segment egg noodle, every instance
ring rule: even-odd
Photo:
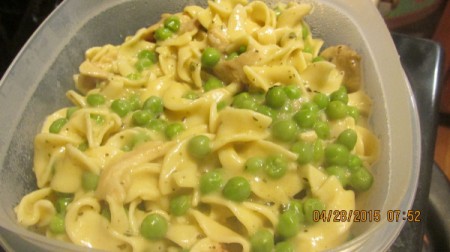
[[[355,193],[369,189],[373,179],[370,170],[378,155],[378,140],[369,129],[367,121],[371,110],[371,100],[363,91],[359,55],[345,44],[322,49],[323,41],[313,37],[303,18],[313,10],[310,4],[288,3],[269,7],[262,1],[230,0],[208,1],[207,7],[188,6],[180,13],[163,15],[159,22],[126,38],[123,44],[89,48],[74,80],[78,91],[67,91],[67,97],[75,106],[60,109],[47,117],[40,132],[35,138],[34,168],[38,189],[26,195],[15,209],[19,223],[49,237],[88,247],[112,251],[274,251],[314,251],[332,248],[348,241],[352,222],[317,221],[313,210],[355,210]]]

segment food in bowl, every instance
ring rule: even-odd
[[[277,4],[273,9],[261,1],[208,1],[208,7],[188,6],[180,13],[163,15],[160,22],[138,31],[118,46],[108,45],[89,49],[74,79],[77,91],[67,91],[67,97],[75,106],[61,109],[48,116],[35,140],[34,170],[39,188],[24,197],[16,208],[18,222],[50,237],[84,246],[114,251],[261,251],[322,250],[334,247],[349,240],[351,221],[334,222],[323,217],[332,210],[350,211],[355,209],[355,193],[369,190],[373,182],[370,170],[378,155],[378,140],[369,129],[368,120],[372,102],[363,90],[359,55],[347,45],[331,46],[322,50],[323,41],[312,37],[310,28],[302,19],[313,10],[310,4]]]

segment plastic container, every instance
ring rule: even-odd
[[[85,251],[85,248],[49,239],[28,230],[17,224],[13,208],[25,194],[36,188],[34,173],[32,171],[33,139],[46,115],[60,107],[69,105],[64,92],[75,87],[72,79],[84,57],[85,50],[91,47],[109,43],[118,44],[141,27],[147,26],[157,21],[163,12],[180,12],[186,4],[203,4],[207,1],[114,0],[104,1],[79,0],[75,1],[64,1],[57,9],[41,26],[31,38],[19,54],[0,83],[0,241],[7,250],[16,251]],[[381,154],[379,162],[373,168],[375,183],[370,191],[358,198],[357,207],[368,212],[378,210],[382,213],[380,222],[368,219],[364,222],[354,224],[353,231],[355,238],[334,250],[385,251],[393,242],[404,224],[401,214],[399,221],[388,222],[386,214],[388,210],[406,211],[411,207],[418,179],[420,155],[420,140],[418,116],[411,90],[399,61],[399,57],[382,18],[370,0],[310,0],[315,6],[315,10],[307,19],[313,30],[313,34],[324,39],[327,45],[348,44],[362,55],[365,89],[374,102],[372,120],[373,129],[381,141]]]

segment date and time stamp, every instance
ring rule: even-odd
[[[421,222],[422,218],[420,210],[387,210],[383,216],[381,210],[323,210],[321,211],[315,210],[312,217],[314,222],[379,222],[385,219],[389,222],[399,222],[403,221],[415,223]]]

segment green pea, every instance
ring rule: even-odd
[[[49,130],[50,133],[55,133],[55,134],[59,133],[64,126],[68,121],[68,119],[66,118],[61,118],[57,119],[50,125]]]
[[[341,119],[346,117],[347,115],[347,107],[343,102],[334,100],[330,102],[326,109],[326,113],[328,117],[329,118],[333,120],[336,119]]]
[[[313,59],[312,61],[313,63],[323,61],[326,59],[322,58],[324,57],[318,56],[314,58]]]
[[[366,168],[362,167],[361,168],[353,172],[350,178],[350,185],[354,190],[358,192],[367,191],[372,186],[373,182],[373,176]]]
[[[340,133],[337,139],[337,143],[341,144],[347,147],[349,151],[353,149],[355,145],[357,140],[357,136],[356,132],[352,129],[346,129]]]
[[[160,132],[164,132],[166,128],[167,124],[167,122],[166,121],[162,119],[158,119],[154,118],[155,119],[151,119],[145,126],[150,129]]]
[[[156,63],[157,61],[157,55],[155,51],[151,51],[146,49],[142,50],[138,53],[138,59],[145,59],[149,60],[153,63]]]
[[[356,155],[350,153],[347,165],[348,167],[351,171],[359,169],[363,164],[361,158]]]
[[[304,23],[302,26],[302,38],[305,39],[307,38],[310,33],[309,34],[309,30],[308,28]]]
[[[316,93],[313,98],[313,102],[321,109],[323,109],[327,107],[330,101],[328,96],[322,93]]]
[[[242,92],[238,94],[233,97],[233,103],[238,103],[242,101],[242,100],[246,100],[249,99],[254,100],[254,98],[247,92]]]
[[[173,32],[169,29],[165,27],[161,27],[157,29],[156,30],[154,33],[154,37],[157,41],[161,41],[165,40],[169,38],[173,35]]]
[[[146,58],[142,58],[144,59],[140,59],[135,63],[135,67],[138,72],[141,72],[146,69],[150,68],[154,63],[150,60]]]
[[[250,237],[251,251],[256,252],[272,252],[272,251],[274,247],[274,239],[273,235],[269,230],[265,229],[261,229],[256,232]]]
[[[294,114],[293,119],[297,124],[300,127],[306,129],[312,128],[317,120],[318,116],[317,112],[305,109],[301,109],[301,110]]]
[[[247,46],[246,45],[242,45],[238,48],[237,52],[239,55],[247,51]]]
[[[212,170],[204,174],[200,177],[199,186],[200,192],[203,194],[207,194],[213,192],[218,191],[222,188],[223,184],[223,180],[222,176],[220,172],[216,170]]]
[[[89,171],[85,171],[87,172],[83,172],[82,179],[82,186],[84,190],[88,191],[92,191],[96,189],[99,181],[99,175],[96,174]]]
[[[117,114],[121,117],[123,117],[127,115],[131,110],[131,106],[129,102],[129,101],[122,99],[115,99],[111,104],[111,109]]]
[[[128,145],[124,145],[121,149],[122,151],[127,152],[131,151],[133,148],[132,146],[127,144]]]
[[[127,75],[126,78],[128,78],[130,80],[137,80],[141,78],[141,77],[140,73],[131,73]]]
[[[251,194],[251,189],[250,184],[245,178],[240,176],[236,176],[227,181],[227,182],[224,187],[222,193],[224,197],[230,200],[238,202],[241,202],[247,199]]]
[[[248,158],[245,164],[245,170],[251,173],[255,174],[260,172],[264,169],[265,165],[265,161],[263,158],[254,156],[256,157],[254,157]]]
[[[232,60],[238,57],[240,55],[236,52],[234,52],[230,53],[229,55],[227,55],[226,59],[228,60]]]
[[[183,98],[191,100],[195,100],[199,98],[200,96],[199,94],[194,91],[188,91],[187,93],[182,96]]]
[[[260,104],[264,102],[265,98],[265,93],[261,92],[253,92],[248,94],[250,94],[250,95],[256,103]]]
[[[298,214],[301,213],[303,213],[303,207],[301,201],[299,200],[293,199],[295,200],[291,200],[286,206],[285,204],[285,208],[283,212],[289,211],[293,211]]]
[[[347,114],[352,117],[353,117],[356,122],[357,122],[360,116],[360,114],[358,108],[352,106],[348,106],[347,109]]]
[[[91,106],[98,106],[103,105],[106,101],[106,97],[100,94],[89,94],[86,98],[87,103]]]
[[[232,106],[237,108],[246,109],[256,110],[257,106],[256,102],[254,98],[250,96],[250,94],[246,92],[243,92],[239,94],[235,96],[234,96],[232,104]]]
[[[89,146],[88,142],[85,141],[85,142],[80,143],[78,146],[78,148],[79,150],[84,152],[85,151],[89,148]]]
[[[265,97],[265,93],[260,92],[257,92],[253,93],[249,93],[251,98],[251,100],[253,100],[257,106],[264,105],[261,103],[264,103]],[[255,109],[254,109],[255,111],[257,110]]]
[[[77,107],[70,107],[68,108],[67,109],[66,114],[66,118],[69,119],[70,119],[73,114],[74,113],[78,110],[80,109]]]
[[[224,85],[222,81],[214,77],[210,77],[204,84],[203,87],[205,92],[207,92],[211,90],[219,88],[224,87]]]
[[[150,140],[149,134],[148,136],[145,132],[138,132],[138,133],[134,135],[130,144],[131,149],[132,149],[138,145],[148,141],[149,140]]]
[[[100,214],[109,221],[111,221],[111,214],[110,210],[108,206],[104,207],[102,207],[101,210]]]
[[[90,114],[90,118],[94,121],[95,121],[95,123],[99,125],[103,124],[105,120],[104,116],[96,114]]]
[[[281,236],[285,238],[289,238],[297,234],[299,230],[300,226],[297,215],[294,211],[287,211],[280,214],[278,224],[276,228],[277,233]]]
[[[270,88],[266,94],[266,97],[265,97],[267,105],[275,109],[279,109],[280,108],[287,102],[288,98],[288,97],[284,89],[280,86],[275,86],[271,88]]]
[[[181,24],[180,20],[178,16],[173,15],[173,16],[168,17],[164,22],[164,27],[172,31],[173,32],[177,32],[180,28]]]
[[[286,210],[283,212],[289,211],[293,211],[291,212],[295,213],[297,220],[299,223],[303,223],[304,222],[304,218],[303,205],[300,200],[291,200],[287,206]]]
[[[313,159],[316,162],[321,162],[323,160],[324,156],[324,147],[323,142],[319,139],[315,141],[313,147],[314,150]]]
[[[59,198],[69,198],[73,197],[73,194],[71,193],[67,193],[56,191],[54,191],[55,196]]]
[[[340,101],[345,104],[349,103],[348,102],[348,96],[346,88],[343,86],[342,86],[337,90],[335,91],[330,94],[330,100],[333,101]]]
[[[169,204],[170,213],[176,216],[181,216],[185,214],[188,210],[190,207],[191,199],[189,195],[179,195],[179,196],[172,198]]]
[[[303,47],[303,52],[312,54],[313,52],[313,47],[312,49],[311,45],[305,44],[304,49]]]
[[[183,131],[184,131],[185,128],[183,124],[178,122],[174,122],[176,123],[172,123],[166,126],[165,131],[165,135],[168,139],[172,140],[173,139],[180,133]]]
[[[57,198],[55,203],[55,207],[58,213],[62,215],[63,216],[65,215],[67,207],[73,200],[73,196],[69,196],[71,197],[59,197]]]
[[[202,52],[201,59],[202,66],[204,66],[208,68],[211,68],[215,66],[219,61],[221,57],[221,54],[217,49],[209,47]]]
[[[58,214],[53,216],[52,216],[50,220],[49,227],[50,232],[51,232],[54,234],[61,234],[65,233],[65,220],[63,215]]]
[[[223,109],[228,105],[227,101],[223,100],[219,102],[218,102],[216,106],[218,112],[219,111]]]
[[[298,132],[298,128],[296,124],[293,120],[281,120],[274,122],[271,127],[272,135],[275,139],[286,142],[295,140],[296,137]]]
[[[333,143],[333,144],[328,145],[325,149],[325,159],[329,165],[337,165],[344,166],[346,165],[348,161],[349,153],[348,149],[344,146],[340,144]]]
[[[149,96],[151,97],[147,98],[143,104],[142,108],[145,110],[149,110],[150,111],[154,114],[158,115],[162,113],[164,109],[163,101],[160,97],[156,96]]]
[[[147,124],[154,116],[150,111],[146,110],[139,110],[135,112],[134,112],[132,116],[133,123],[138,126],[143,126]]]
[[[275,245],[275,252],[295,252],[295,250],[294,246],[291,242],[287,241],[282,241],[284,242],[280,242]]]
[[[161,215],[156,213],[152,213],[152,214],[147,215],[143,220],[140,227],[140,234],[145,238],[151,240],[156,240],[164,238],[168,230],[168,223],[166,219],[162,216]]]
[[[314,112],[318,112],[319,110],[319,109],[318,105],[313,102],[306,102],[302,104],[301,109],[301,110],[305,110]]]
[[[283,87],[286,94],[289,99],[297,99],[301,97],[301,95],[302,91],[301,91],[300,87],[294,84]]]
[[[294,153],[298,154],[297,162],[302,165],[305,164],[309,163],[313,160],[314,156],[314,150],[313,145],[307,142],[303,141],[297,141],[291,148],[291,149]]]
[[[329,138],[331,133],[330,132],[330,128],[327,122],[320,121],[316,121],[313,126],[313,128],[317,136],[321,139],[327,139]]]
[[[320,212],[324,210],[325,210],[325,205],[321,200],[313,198],[307,198],[303,203],[303,210],[305,215],[305,219],[306,223],[310,224],[314,223],[314,221],[313,217],[314,211],[318,211]]]
[[[288,169],[288,163],[286,159],[283,156],[279,155],[271,155],[273,156],[269,156],[266,160],[264,169],[266,173],[270,178],[274,179],[278,179],[284,176],[286,173]]]
[[[265,105],[258,105],[257,104],[256,109],[257,112],[270,117],[274,120],[277,118],[277,112],[271,108]]]
[[[204,158],[210,154],[212,150],[211,149],[210,140],[207,136],[203,135],[198,135],[191,138],[188,143],[188,148],[189,154],[195,158],[199,159],[203,159]]]
[[[140,98],[136,95],[131,95],[128,99],[128,100],[130,104],[131,111],[135,111],[141,108],[141,103]]]
[[[331,176],[335,176],[340,182],[343,187],[347,186],[349,182],[350,176],[351,175],[349,171],[346,167],[340,166],[331,166],[326,168],[326,172]]]

